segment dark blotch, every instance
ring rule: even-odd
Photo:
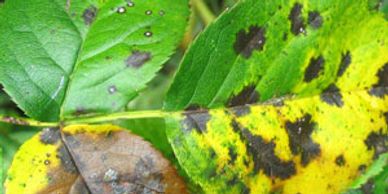
[[[371,132],[368,136],[366,140],[364,142],[367,146],[368,150],[374,150],[374,159],[378,158],[379,155],[384,153],[388,151],[388,135],[386,134],[384,134],[383,130],[378,131],[380,132]]]
[[[70,154],[67,149],[63,146],[60,146],[58,149],[58,157],[60,158],[62,166],[64,167],[65,171],[69,172],[70,173],[74,173],[72,174],[78,173],[77,169],[72,159]]]
[[[305,115],[305,116],[299,119],[295,122],[286,122],[286,128],[289,138],[289,145],[291,150],[294,155],[301,154],[302,158],[301,164],[305,166],[314,158],[320,155],[321,152],[319,144],[317,144],[312,140],[311,135],[317,123],[312,122],[310,113]]]
[[[339,166],[344,166],[346,163],[344,156],[342,154],[338,156],[337,156],[335,160],[335,163]]]
[[[369,93],[374,96],[379,97],[383,97],[388,94],[388,63],[387,63],[377,72],[378,82],[375,84],[373,86]]]
[[[185,118],[182,122],[182,124],[184,131],[188,131],[189,132],[193,129],[195,129],[198,133],[202,133],[207,131],[207,129],[206,124],[210,121],[211,117],[209,113],[207,111],[203,111],[201,112],[191,113],[187,113]]]
[[[323,23],[323,19],[319,12],[317,11],[312,11],[308,13],[308,22],[311,27],[315,29],[317,29],[321,27]]]
[[[365,164],[363,164],[358,167],[358,171],[361,173],[364,173],[366,169],[367,168]]]
[[[241,55],[245,58],[249,58],[252,54],[254,50],[258,50],[259,51],[263,50],[264,45],[266,41],[265,34],[265,29],[261,27],[253,26],[252,25],[249,29],[248,33],[243,29],[238,32],[235,43],[234,44],[234,49],[236,53]]]
[[[375,189],[374,190],[375,186],[372,180],[368,180],[368,182],[361,186],[361,189],[362,193],[367,194],[373,194]]]
[[[343,54],[342,57],[339,69],[337,75],[339,77],[343,75],[346,70],[349,66],[351,62],[351,55],[349,51],[347,51],[346,54]]]
[[[249,106],[235,106],[237,107],[232,107],[230,110],[230,112],[238,117],[241,117],[246,115],[250,113],[251,111]]]
[[[255,90],[256,86],[257,85],[252,84],[247,86],[237,95],[232,97],[228,102],[228,106],[230,107],[256,103],[259,99],[260,97],[259,93]]]
[[[229,147],[229,152],[228,153],[230,158],[230,162],[228,163],[233,164],[234,164],[236,159],[237,159],[237,154],[234,148]]]
[[[83,107],[77,107],[75,112],[72,114],[76,116],[84,115],[88,113],[86,109]]]
[[[335,84],[330,84],[328,88],[325,89],[320,96],[321,100],[329,104],[330,105],[334,105],[338,107],[342,107],[344,104],[343,99],[342,101],[342,96],[339,89],[338,88]]]
[[[291,31],[294,35],[298,35],[301,33],[305,33],[305,28],[306,28],[303,17],[301,16],[303,5],[299,3],[295,3],[288,17],[291,23]]]
[[[57,143],[60,139],[61,137],[59,129],[55,128],[44,128],[40,136],[40,141],[44,143],[45,144],[53,144]]]
[[[149,52],[133,51],[132,53],[125,61],[126,66],[129,67],[138,68],[145,64],[145,63],[151,59],[151,53]]]
[[[305,73],[304,80],[305,82],[309,82],[318,77],[320,73],[324,68],[325,59],[321,56],[317,57],[319,58],[311,58],[310,61],[309,65],[306,70]]]
[[[243,186],[241,194],[251,194],[251,191],[249,187],[244,184],[243,185]]]
[[[91,6],[87,9],[84,11],[82,16],[84,20],[84,23],[87,25],[89,25],[93,23],[97,15],[98,9],[94,6],[93,5]]]
[[[281,179],[286,179],[295,174],[296,173],[295,164],[291,161],[283,161],[275,155],[275,151],[274,150],[276,145],[273,141],[267,142],[260,136],[254,135],[247,129],[242,129],[241,135],[246,140],[246,144],[248,152],[253,158],[254,165],[254,169],[256,173],[261,170],[269,177],[277,177]]]

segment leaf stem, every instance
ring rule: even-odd
[[[192,0],[192,3],[194,7],[205,24],[208,25],[216,18],[215,16],[210,10],[207,6],[205,2],[202,0]]]
[[[143,111],[125,112],[115,113],[107,115],[101,116],[85,117],[81,117],[67,120],[62,124],[68,125],[86,123],[92,124],[93,123],[100,123],[113,121],[117,120],[128,119],[133,119],[154,118],[162,118],[170,116],[174,114],[179,114],[176,112],[166,112],[159,110],[149,110],[147,111]]]
[[[0,122],[7,123],[11,124],[28,126],[41,127],[55,127],[59,126],[59,123],[43,122],[42,122],[27,118],[15,117],[0,115]]]

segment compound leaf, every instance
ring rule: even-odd
[[[94,0],[12,0],[5,3],[0,12],[0,81],[8,93],[29,116],[44,121],[57,121],[60,117],[65,118],[88,113],[107,113],[120,110],[144,88],[146,83],[154,77],[155,73],[168,58],[171,54],[184,32],[188,10],[187,0],[174,1],[170,0],[155,2],[151,0],[142,1],[130,0],[110,0],[106,1]]]

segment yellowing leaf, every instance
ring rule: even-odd
[[[25,143],[17,153],[9,171],[7,180],[5,185],[7,194],[30,194],[43,193],[62,194],[91,193],[95,194],[116,193],[186,193],[186,187],[183,181],[177,173],[175,168],[157,151],[147,142],[125,130],[112,125],[91,126],[87,125],[66,126],[62,131],[55,129],[46,129]]]
[[[340,107],[323,102],[320,96],[272,102],[268,104],[238,107],[231,109],[216,109],[208,111],[189,112],[184,115],[169,119],[168,135],[178,159],[189,175],[196,181],[209,193],[240,193],[244,192],[259,193],[267,193],[281,191],[285,193],[339,193],[348,187],[379,154],[387,152],[388,148],[387,124],[388,120],[388,96],[381,98],[371,96],[366,90],[353,92],[342,93],[341,97],[344,104]]]
[[[8,176],[5,185],[5,191],[9,194],[16,194],[20,193],[27,194],[33,194],[40,193],[44,194],[51,193],[69,193],[71,186],[75,183],[78,176],[78,172],[71,159],[66,149],[60,139],[60,134],[58,129],[50,129],[48,128],[36,135],[21,146],[19,151],[15,155],[14,160],[8,172]]]

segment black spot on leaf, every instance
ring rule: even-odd
[[[358,167],[358,171],[361,173],[364,173],[366,169],[367,168],[365,164],[363,164]]]
[[[249,114],[251,111],[249,106],[235,106],[237,107],[232,107],[230,110],[232,113],[238,117],[239,117]]]
[[[247,86],[237,95],[232,97],[228,102],[228,106],[232,107],[235,106],[239,106],[243,105],[256,103],[259,99],[259,93],[255,90],[256,86],[257,85],[252,84]]]
[[[76,116],[84,115],[88,113],[86,109],[83,107],[77,107],[75,112],[72,114]]]
[[[325,59],[321,56],[317,57],[319,58],[311,58],[308,66],[305,72],[304,79],[305,82],[309,82],[318,77],[320,73],[324,68]]]
[[[266,41],[265,34],[265,29],[261,27],[253,26],[252,25],[249,29],[248,33],[243,29],[239,31],[236,37],[236,40],[234,44],[234,49],[237,54],[241,55],[245,58],[249,58],[252,54],[254,50],[258,50],[259,51],[263,50],[264,45]]]
[[[235,148],[232,148],[230,146],[228,152],[230,159],[229,163],[232,164],[234,164],[237,158],[237,154],[235,150]]]
[[[367,146],[368,150],[374,150],[374,159],[378,158],[379,155],[388,151],[388,135],[383,132],[382,129],[378,132],[371,132],[368,136],[366,140],[364,142]]]
[[[329,87],[324,90],[320,96],[321,100],[329,104],[330,105],[334,105],[338,107],[342,107],[344,104],[343,99],[342,101],[342,96],[340,92],[340,91],[335,84],[330,84]]]
[[[82,16],[84,20],[84,23],[87,25],[89,25],[93,23],[97,15],[98,9],[94,6],[93,5],[91,6],[84,11]]]
[[[286,179],[295,174],[296,172],[295,168],[295,164],[291,161],[282,161],[279,157],[275,155],[275,151],[274,150],[276,145],[273,141],[267,142],[260,136],[255,135],[251,134],[248,129],[242,129],[241,135],[246,140],[246,144],[248,152],[253,158],[254,165],[254,169],[257,173],[261,170],[269,177],[276,177],[282,179]]]
[[[312,122],[310,113],[305,115],[305,116],[299,119],[295,122],[286,122],[286,129],[288,134],[289,140],[289,145],[291,150],[294,155],[301,154],[302,158],[301,164],[305,166],[314,158],[320,155],[321,152],[319,144],[316,144],[311,137],[311,135],[317,123]]]
[[[249,187],[248,187],[244,184],[243,183],[242,194],[251,194],[251,191]]]
[[[335,163],[339,166],[344,166],[346,163],[344,156],[342,154],[338,156],[337,156],[335,160]]]
[[[301,33],[305,33],[305,29],[306,27],[304,23],[304,20],[301,14],[302,12],[303,5],[299,3],[295,3],[288,17],[291,23],[291,31],[294,35],[298,35]]]
[[[378,97],[383,97],[388,94],[388,63],[384,63],[386,64],[377,72],[378,82],[372,86],[372,89],[368,92],[372,95]]]
[[[323,22],[323,18],[322,17],[318,11],[312,11],[308,13],[308,22],[311,27],[315,29],[317,29],[322,26]]]
[[[190,113],[185,114],[185,118],[182,122],[183,130],[186,131],[190,132],[193,129],[197,131],[199,133],[203,133],[207,131],[207,129],[206,124],[210,121],[211,117],[209,113],[206,111],[200,111],[202,112]]]
[[[342,57],[339,69],[337,75],[339,77],[343,75],[346,70],[349,66],[351,62],[351,55],[349,51],[347,51],[346,54],[343,54]]]
[[[131,55],[125,60],[125,63],[127,67],[139,68],[143,65],[148,61],[151,59],[151,53],[149,52],[133,51]]]
[[[55,128],[44,128],[40,136],[40,141],[45,144],[55,144],[59,141],[61,137],[59,129]]]

